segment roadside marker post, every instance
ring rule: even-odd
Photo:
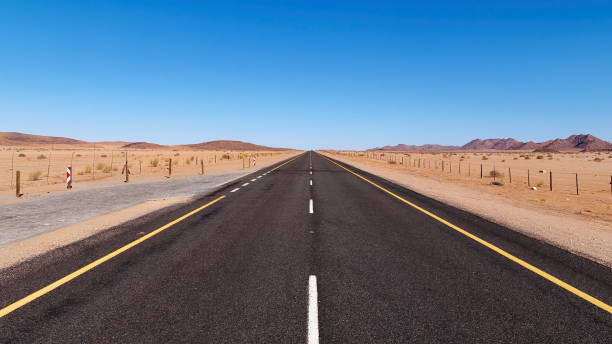
[[[200,160],[201,168],[201,174],[204,175],[204,164],[203,160]]]
[[[66,170],[66,185],[68,190],[72,189],[72,166],[68,166]]]
[[[257,165],[256,164],[256,156],[253,156],[252,165],[253,166]]]
[[[20,170],[17,170],[16,173],[16,196],[18,199],[21,195],[20,190],[20,177],[21,175]]]

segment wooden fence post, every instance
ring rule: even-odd
[[[201,174],[204,175],[204,164],[203,160],[200,160],[201,168]]]
[[[170,177],[172,173],[172,158],[169,158],[169,174],[168,176]]]
[[[130,174],[128,166],[128,155],[126,151],[125,154],[125,183],[128,183],[129,181],[129,174]]]
[[[579,195],[579,188],[578,179],[578,175],[576,172],[575,176],[576,184],[576,195]]]
[[[550,191],[553,191],[552,176],[552,171],[550,171],[549,174],[549,179]]]
[[[17,170],[16,173],[16,197],[19,198],[21,194],[20,191],[20,175],[21,175],[19,170]]]
[[[527,176],[528,180],[528,186],[530,186],[530,171],[529,168],[527,172],[528,172]]]
[[[480,177],[482,180],[483,176],[483,166],[481,162],[480,167]]]
[[[509,166],[508,170],[509,174],[509,184],[513,183],[512,182],[511,168]]]

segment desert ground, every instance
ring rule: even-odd
[[[127,158],[130,183],[147,182],[172,178],[180,178],[201,174],[203,166],[205,174],[214,174],[253,168],[253,159],[256,159],[256,165],[278,160],[293,155],[294,151],[283,150],[279,151],[219,151],[152,149],[125,150],[121,148],[122,143],[110,143],[83,146],[67,145],[57,145],[46,147],[12,146],[0,148],[0,202],[10,202],[15,197],[16,171],[21,171],[21,193],[28,196],[33,196],[53,192],[66,192],[66,167],[72,166],[73,189],[87,188],[91,182],[118,181],[125,181],[124,166]],[[169,168],[170,161],[172,162],[171,176]]]
[[[501,152],[439,152],[431,153],[334,151],[329,151],[334,154],[345,156],[351,160],[360,161],[375,165],[383,165],[389,168],[406,170],[418,175],[468,186],[479,191],[498,194],[527,204],[547,207],[565,212],[593,217],[612,222],[612,152],[583,152],[549,153],[507,151]],[[490,185],[494,180],[504,185]],[[552,192],[549,186],[552,172]]]

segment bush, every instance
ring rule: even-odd
[[[482,156],[482,158],[480,159],[484,160],[488,160],[488,157],[486,156]]]
[[[180,156],[180,153],[175,153],[174,156]]]
[[[543,182],[539,182],[535,185],[540,188],[544,186]]]
[[[99,170],[104,170],[107,166],[107,165],[103,163],[99,163],[96,165],[96,169]]]
[[[544,158],[542,155],[538,155],[537,157],[536,155],[536,159],[540,160]]]
[[[18,154],[18,157],[26,157],[26,154],[22,153]]]
[[[594,159],[593,160],[593,161],[598,162],[604,161],[603,160],[603,159],[598,157]]]
[[[103,173],[110,173],[111,171],[111,167],[107,165],[106,164],[102,170]]]
[[[223,154],[221,158],[222,159],[230,160],[231,157],[230,154],[226,154],[228,153],[224,154]]]
[[[43,154],[41,154],[37,156],[37,159],[42,160],[42,159],[46,159],[46,156]]]
[[[28,180],[33,181],[38,180],[42,174],[42,172],[38,170],[36,171],[30,172],[28,175]]]
[[[102,154],[101,156],[102,158],[106,158],[108,156],[106,154]]]
[[[531,159],[530,156],[526,155],[524,157],[525,160],[530,160]]]
[[[489,176],[491,177],[502,178],[504,177],[504,173],[500,171],[496,170],[492,170],[489,172]]]
[[[396,164],[396,161],[388,161],[389,164]]]
[[[74,156],[78,157],[82,157],[82,155],[81,154],[77,154]]]
[[[150,167],[157,167],[159,163],[159,159],[155,158],[151,160],[150,159],[149,166]]]

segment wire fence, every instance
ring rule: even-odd
[[[588,194],[609,199],[612,195],[612,166],[599,164],[605,158],[597,157],[602,153],[593,153],[589,160],[582,158],[575,161],[576,170],[562,169],[558,167],[545,167],[553,164],[554,155],[548,154],[545,161],[545,155],[514,153],[499,153],[497,161],[490,161],[492,153],[465,153],[461,157],[457,154],[430,153],[423,157],[419,154],[383,152],[336,151],[335,153],[353,158],[381,162],[395,168],[423,171],[452,179],[461,179],[466,181],[502,185],[521,186],[563,194],[576,195]],[[597,168],[589,168],[586,163],[596,164]],[[472,154],[471,159],[465,158],[467,154]],[[533,166],[525,168],[525,164],[530,164]],[[525,160],[532,160],[532,163],[526,163]],[[597,172],[587,172],[593,169]],[[478,157],[480,161],[473,159]],[[560,165],[556,161],[554,165]]]
[[[253,158],[259,163],[271,160],[282,154],[287,154],[286,151],[178,151],[149,151],[145,150],[131,151],[123,150],[79,149],[75,150],[61,149],[5,149],[0,152],[0,170],[3,174],[0,178],[0,192],[7,192],[16,189],[17,180],[16,173],[20,171],[20,186],[21,190],[48,185],[65,184],[67,167],[71,165],[73,183],[86,182],[102,180],[125,180],[126,174],[126,164],[130,180],[141,178],[199,175],[212,171],[228,169],[232,170],[247,169],[254,165]]]

